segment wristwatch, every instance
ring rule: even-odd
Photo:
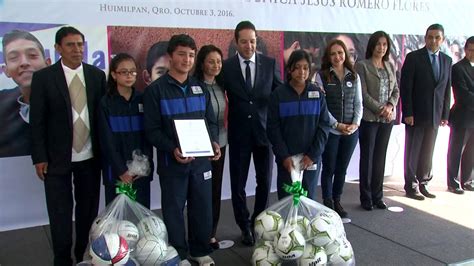
[[[339,123],[337,121],[331,126],[332,128],[333,129],[337,129]]]

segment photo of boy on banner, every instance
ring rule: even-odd
[[[30,97],[31,81],[33,73],[51,64],[51,59],[45,56],[45,52],[43,46],[37,38],[32,34],[26,31],[14,29],[8,32],[3,36],[2,43],[2,47],[4,64],[2,67],[4,72],[7,77],[12,79],[17,85],[15,88],[0,90],[0,124],[5,125],[4,129],[0,133],[0,157],[8,157],[30,155],[29,103]]]

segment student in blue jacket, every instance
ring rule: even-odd
[[[189,74],[193,66],[197,48],[193,38],[185,34],[173,35],[169,42],[168,53],[170,60],[170,67],[168,72],[152,83],[145,90],[145,125],[147,138],[157,150],[157,171],[160,180],[163,218],[168,231],[169,242],[177,251],[182,260],[180,265],[191,265],[189,259],[203,266],[214,265],[214,261],[209,255],[213,250],[209,244],[212,230],[212,173],[211,160],[215,161],[220,158],[220,148],[217,142],[218,128],[211,101],[209,92],[202,83]],[[173,119],[204,119],[208,126],[215,157],[185,157],[180,148],[173,124]],[[187,202],[187,218],[188,224],[187,239],[184,213],[183,212]]]
[[[150,183],[153,173],[153,151],[152,146],[146,139],[144,134],[143,117],[143,99],[142,94],[133,87],[136,81],[137,71],[135,60],[130,55],[123,53],[119,53],[111,60],[107,84],[107,93],[102,99],[100,105],[99,118],[100,140],[103,157],[103,180],[105,188],[105,198],[107,206],[115,198],[116,194],[115,189],[117,180],[126,183],[133,183],[133,187],[137,190],[137,201],[148,208],[150,208]],[[133,159],[132,154],[134,150],[140,150],[143,154],[148,156],[151,168],[149,176],[137,178],[128,172],[127,161]]]
[[[328,136],[329,126],[329,115],[324,96],[320,88],[309,82],[311,67],[311,60],[309,54],[303,50],[296,50],[291,54],[286,66],[287,82],[277,87],[270,97],[267,125],[267,135],[272,145],[278,167],[277,186],[279,199],[289,195],[283,189],[283,184],[291,184],[291,171],[295,166],[291,158],[292,155],[304,154],[301,165],[304,170],[302,184],[304,189],[308,191],[308,197],[315,200],[318,174],[319,174],[319,162]]]

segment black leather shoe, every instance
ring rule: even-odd
[[[429,198],[436,198],[436,196],[428,191],[427,187],[424,185],[420,185],[419,188],[420,193],[426,197]]]
[[[465,184],[463,185],[463,189],[466,191],[474,191],[474,185],[471,183],[467,184]]]
[[[218,250],[220,248],[219,243],[220,242],[215,241],[217,242],[210,242],[210,244],[209,244],[213,250]]]
[[[361,206],[364,210],[370,211],[373,210],[373,207],[371,203],[367,202],[363,202],[362,201]]]
[[[424,196],[423,196],[419,193],[415,191],[416,192],[406,192],[406,197],[417,200],[424,200]]]
[[[456,194],[464,194],[464,192],[461,188],[457,187],[448,187],[448,191],[453,193]]]
[[[343,208],[341,205],[339,200],[334,200],[334,211],[336,211],[339,215],[341,218],[345,218],[349,215],[348,214]]]
[[[378,201],[373,204],[376,208],[381,209],[387,209],[387,206],[383,200],[380,200]]]
[[[323,199],[323,203],[326,207],[331,209],[334,210],[334,201],[331,199]]]
[[[244,230],[242,230],[242,238],[241,242],[246,246],[253,246],[255,242],[254,239],[253,235],[250,229],[248,228]]]

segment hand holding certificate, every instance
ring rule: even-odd
[[[174,119],[174,124],[179,145],[180,148],[174,152],[176,159],[181,163],[188,163],[194,159],[194,157],[213,157],[210,159],[217,160],[220,156],[220,151],[219,147],[216,143],[212,143],[210,138],[205,119]]]

